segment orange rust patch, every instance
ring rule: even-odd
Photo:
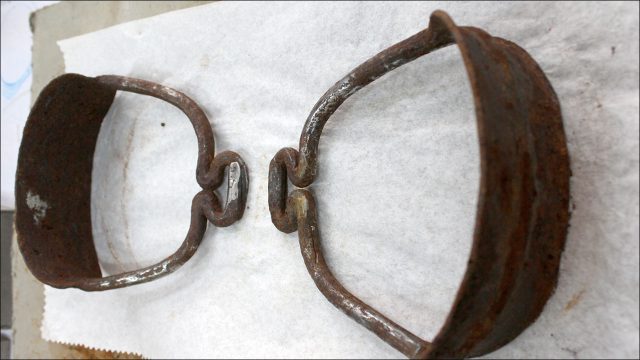
[[[581,300],[585,292],[585,290],[581,290],[581,291],[575,294],[574,295],[567,303],[564,309],[564,311],[569,311],[573,309]]]

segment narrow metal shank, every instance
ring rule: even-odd
[[[321,247],[315,201],[310,191],[305,189],[296,189],[289,196],[290,201],[289,205],[295,210],[301,252],[307,269],[318,288],[333,305],[384,340],[392,346],[410,358],[416,357],[419,353],[429,348],[430,344],[411,333],[359,299],[344,288],[331,272],[325,261]]]

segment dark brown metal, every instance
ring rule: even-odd
[[[517,45],[473,27],[458,27],[442,10],[431,14],[429,28],[383,51],[359,66],[328,90],[315,105],[304,126],[298,150],[286,148],[278,152],[271,162],[269,173],[269,205],[273,224],[286,234],[298,230],[302,254],[307,268],[318,288],[332,304],[410,358],[431,358],[479,356],[496,350],[516,337],[537,318],[556,287],[560,259],[565,243],[569,217],[569,162],[559,102],[547,78],[533,59]],[[287,198],[287,176],[295,186],[306,187],[313,183],[317,170],[318,145],[323,127],[335,110],[352,94],[386,73],[425,54],[455,42],[460,48],[474,94],[481,159],[481,177],[473,245],[466,272],[447,320],[432,342],[421,340],[348,292],[332,274],[324,260],[319,237],[315,202],[310,189],[296,189]]]
[[[216,226],[228,226],[241,218],[245,207],[248,184],[248,172],[245,164],[238,154],[230,151],[223,152],[214,157],[214,141],[213,132],[205,113],[185,94],[164,86],[143,80],[111,75],[92,78],[74,74],[65,74],[51,81],[40,94],[28,118],[20,148],[16,180],[16,226],[19,247],[29,269],[43,283],[60,288],[74,287],[89,291],[108,290],[151,281],[175,271],[195,253],[202,239],[208,220]],[[127,91],[152,96],[173,104],[185,113],[193,125],[198,141],[198,157],[196,169],[196,180],[203,190],[196,195],[192,202],[190,227],[183,243],[175,253],[155,264],[138,270],[102,277],[93,241],[90,211],[91,175],[95,145],[101,124],[114,99],[117,90]],[[226,167],[229,167],[227,199],[223,207],[214,191],[222,184]]]

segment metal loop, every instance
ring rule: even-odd
[[[169,274],[186,262],[197,250],[207,226],[207,220],[219,227],[228,226],[241,218],[245,207],[248,188],[248,170],[240,156],[234,152],[226,151],[214,156],[214,142],[213,131],[203,110],[191,99],[183,93],[162,85],[143,80],[111,75],[90,78],[75,74],[66,74],[53,80],[40,94],[29,116],[20,150],[16,186],[16,225],[20,249],[31,272],[42,282],[58,288],[74,287],[89,291],[113,289],[148,282]],[[101,123],[112,103],[117,89],[155,97],[168,102],[182,110],[192,123],[198,142],[198,157],[196,169],[196,180],[203,190],[196,195],[192,202],[190,227],[182,244],[176,252],[156,264],[140,269],[102,278],[92,237],[90,207],[91,170],[95,145]],[[222,185],[228,167],[227,198],[223,206],[214,191]],[[33,197],[46,204],[46,212],[33,207]],[[64,176],[55,175],[61,169],[65,169]]]
[[[356,68],[326,92],[312,109],[300,137],[299,152],[291,148],[281,149],[271,161],[269,172],[269,205],[272,221],[279,230],[289,233],[297,230],[302,254],[307,269],[321,293],[336,307],[410,358],[453,358],[483,355],[500,347],[512,340],[537,318],[556,286],[560,257],[565,242],[568,223],[569,179],[570,173],[566,142],[558,100],[546,77],[532,58],[517,45],[472,27],[458,27],[442,10],[432,13],[427,29],[383,51]],[[287,197],[288,179],[298,187],[310,186],[316,174],[319,138],[326,121],[349,96],[386,73],[423,55],[455,42],[459,46],[474,94],[481,151],[481,182],[473,245],[466,273],[446,322],[432,343],[420,339],[347,291],[333,275],[324,260],[319,235],[315,202],[311,192],[305,189],[294,190]]]
[[[248,190],[248,171],[246,165],[239,155],[231,151],[226,151],[217,155],[212,163],[210,173],[216,173],[211,178],[215,180],[210,183],[214,183],[218,182],[217,177],[223,178],[225,168],[229,169],[228,175],[227,192],[227,197],[223,207],[221,206],[217,196],[214,192],[209,189],[205,189],[196,195],[201,203],[201,211],[211,223],[218,227],[226,227],[243,217],[246,201],[246,197]]]
[[[292,148],[282,148],[274,157],[270,163],[269,172],[268,195],[269,208],[273,224],[282,232],[289,233],[296,231],[297,227],[296,215],[289,204],[290,200],[287,196],[288,191],[287,174],[291,181],[295,183],[295,172],[298,156],[298,151]]]

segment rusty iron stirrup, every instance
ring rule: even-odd
[[[317,287],[332,304],[409,358],[430,358],[479,356],[497,349],[515,338],[538,317],[556,285],[560,259],[567,233],[569,214],[569,162],[559,102],[549,82],[535,61],[516,44],[490,35],[478,28],[457,26],[444,11],[436,11],[431,16],[428,28],[381,52],[356,68],[327,91],[313,107],[300,137],[299,150],[284,148],[275,155],[269,168],[269,205],[273,224],[285,233],[298,232],[301,251],[306,266]],[[295,189],[287,196],[287,177],[297,187],[304,188],[312,183],[316,175],[318,146],[322,130],[328,119],[349,96],[386,73],[423,55],[454,43],[458,44],[474,94],[481,158],[481,177],[473,244],[465,275],[445,324],[432,342],[422,340],[348,292],[333,275],[325,262],[320,241],[314,197],[309,189]]]
[[[207,220],[220,227],[228,226],[241,218],[245,207],[249,173],[244,162],[236,152],[226,151],[214,156],[214,135],[206,115],[195,102],[183,93],[149,81],[110,75],[92,78],[74,74],[65,74],[51,81],[40,94],[28,117],[20,148],[16,180],[16,226],[19,247],[28,267],[37,279],[46,284],[59,288],[75,287],[87,291],[95,291],[119,288],[151,281],[171,273],[188,261],[198,248],[207,226]],[[91,178],[94,151],[101,124],[114,99],[117,90],[147,95],[169,102],[184,112],[192,123],[198,142],[198,157],[195,177],[202,189],[192,200],[190,226],[184,241],[176,252],[156,264],[140,269],[106,277],[102,276],[93,240],[90,212]],[[228,187],[226,203],[222,206],[215,191],[223,182],[228,167]]]

